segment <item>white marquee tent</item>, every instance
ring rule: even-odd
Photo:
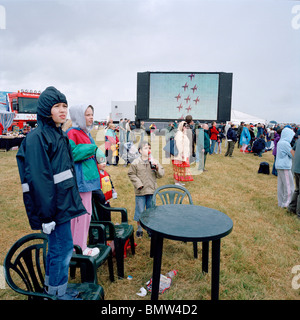
[[[267,122],[267,120],[245,113],[232,109],[231,112],[231,121],[232,123],[237,125],[241,123],[241,122],[245,122],[247,124],[251,123],[254,124],[260,123],[262,124],[266,124]]]

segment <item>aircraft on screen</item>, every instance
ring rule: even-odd
[[[188,84],[186,82],[184,86],[181,86],[184,88],[184,92],[188,87]]]
[[[190,96],[189,96],[183,100],[186,100],[186,103],[188,103],[190,99]]]
[[[179,113],[182,107],[183,108],[182,104],[181,104],[178,106],[176,107],[179,109]]]
[[[181,97],[180,93],[176,96],[174,97],[177,99],[177,103],[178,101]]]
[[[194,94],[195,90],[197,90],[197,85],[196,85],[192,88],[190,89],[194,91],[193,92]]]
[[[185,109],[189,112],[191,110],[192,110],[191,106],[189,106],[189,107]]]
[[[197,104],[197,102],[201,101],[200,100],[198,96],[197,97],[195,100],[192,100],[196,103],[195,104]]]
[[[192,78],[195,77],[195,74],[191,73],[193,74],[191,74],[187,77],[190,77],[190,80],[194,79]]]

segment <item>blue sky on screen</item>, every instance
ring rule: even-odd
[[[149,117],[155,119],[165,119],[184,118],[188,114],[192,115],[194,119],[216,119],[217,117],[218,98],[219,74],[202,74],[188,73],[178,74],[174,73],[166,74],[155,73],[150,75],[150,98]]]

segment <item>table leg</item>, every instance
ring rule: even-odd
[[[214,300],[218,300],[219,296],[219,285],[220,265],[220,239],[212,241],[212,271],[211,290],[211,299]]]
[[[155,237],[151,236],[150,245],[150,258],[153,258],[155,245]]]
[[[193,242],[194,257],[196,260],[198,257],[197,242]]]
[[[209,252],[209,242],[207,241],[203,241],[202,244],[202,272],[204,273],[208,273],[208,268]]]
[[[155,237],[154,243],[155,241],[155,246],[156,247],[152,248],[153,252],[153,266],[152,285],[152,291],[151,300],[158,300],[159,290],[160,280],[161,264],[162,258],[163,242],[163,238],[154,233],[151,235]]]

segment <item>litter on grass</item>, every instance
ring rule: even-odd
[[[136,293],[138,296],[144,297],[148,294],[147,293],[146,289],[142,287],[141,289],[140,287],[140,291]]]
[[[165,292],[166,290],[170,288],[172,280],[171,278],[167,277],[166,276],[161,274],[160,277],[159,293],[161,294]],[[147,290],[150,292],[152,292],[152,278],[146,283],[147,287]]]

